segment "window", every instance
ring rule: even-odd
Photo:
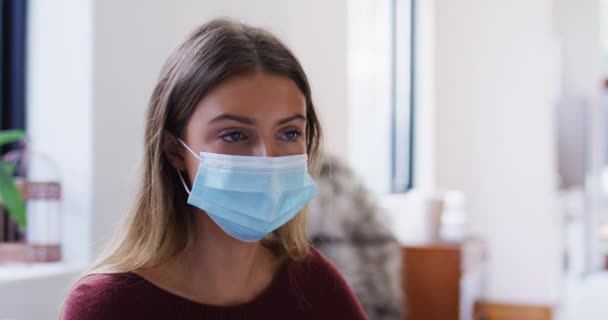
[[[370,0],[355,0],[348,3],[348,57],[349,107],[351,120],[349,155],[350,164],[363,179],[367,186],[376,193],[382,194],[408,191],[413,185],[413,122],[414,98],[413,93],[414,49],[413,24],[414,0],[405,1],[391,0],[374,1]]]
[[[2,62],[0,68],[0,130],[13,129],[25,129],[25,63],[26,56],[25,52],[26,34],[26,1],[16,0],[1,0],[1,17],[0,30],[1,47],[0,58]]]
[[[415,21],[414,10],[415,0],[407,1],[391,0],[391,32],[392,38],[391,63],[392,67],[391,82],[391,116],[392,120],[391,127],[391,192],[404,192],[413,187],[413,137],[414,87],[414,61]],[[409,6],[401,8],[402,5]]]

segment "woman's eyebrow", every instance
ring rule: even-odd
[[[209,121],[210,124],[221,121],[228,120],[240,122],[245,124],[252,125],[256,123],[255,120],[247,117],[230,114],[222,114],[217,116]],[[277,125],[281,125],[295,120],[299,120],[306,121],[306,117],[301,114],[297,114],[281,119],[277,121]]]
[[[225,120],[230,120],[239,122],[251,125],[255,124],[255,120],[252,119],[247,117],[240,116],[229,114],[222,114],[218,116],[209,121],[209,123],[213,123]]]
[[[300,114],[296,114],[289,117],[277,121],[277,125],[281,125],[289,122],[295,120],[301,120],[306,121],[306,117],[304,115]]]

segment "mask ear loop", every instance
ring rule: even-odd
[[[184,188],[189,195],[191,194],[191,192],[188,187],[180,171],[176,169],[176,170],[181,181]]]
[[[198,159],[199,157],[199,155],[195,154],[197,153],[193,151],[181,138],[177,138],[178,141],[192,154]]]
[[[176,170],[184,188],[189,195],[191,194],[191,190],[188,187],[186,182],[181,173],[177,168]],[[200,157],[185,143],[182,139],[178,138],[176,139],[192,154],[198,159],[200,159]]]

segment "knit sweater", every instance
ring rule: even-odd
[[[64,306],[63,319],[68,320],[83,319],[94,320],[125,319],[221,319],[225,320],[248,319],[293,319],[341,319],[358,320],[367,318],[351,289],[332,263],[311,246],[309,257],[300,263],[289,259],[277,273],[269,286],[250,302],[234,306],[220,306],[198,303],[160,288],[135,273],[107,274],[94,274],[85,277],[78,282],[69,294]]]

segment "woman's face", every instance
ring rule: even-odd
[[[304,95],[290,78],[261,71],[254,72],[232,77],[221,83],[207,94],[198,104],[187,124],[185,132],[185,142],[196,152],[205,152],[234,155],[276,157],[302,154],[306,153],[306,103]],[[195,171],[198,166],[198,159],[183,153],[187,168]]]

